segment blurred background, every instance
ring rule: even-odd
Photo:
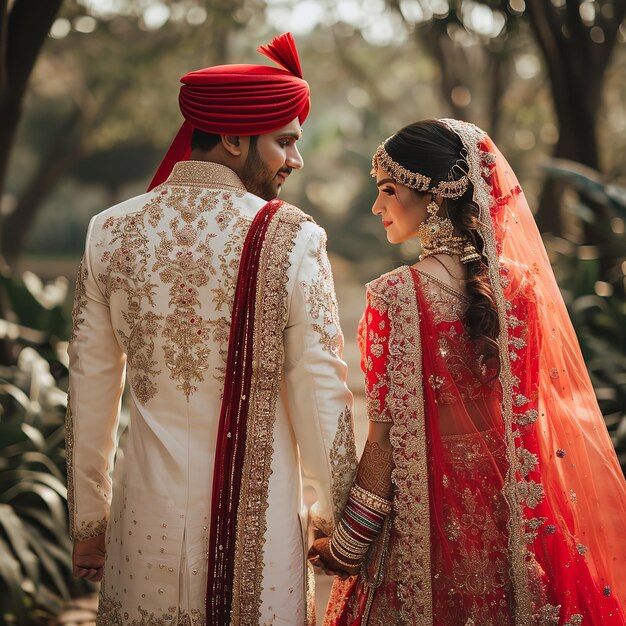
[[[180,76],[192,70],[224,62],[267,63],[254,49],[287,29],[296,37],[304,74],[312,89],[312,110],[301,143],[306,168],[291,177],[281,196],[309,213],[327,230],[341,312],[352,388],[357,396],[357,432],[363,442],[365,419],[355,334],[364,301],[364,283],[398,265],[415,260],[419,248],[412,242],[393,248],[370,211],[376,189],[369,175],[371,156],[379,142],[407,123],[429,117],[457,117],[476,123],[490,134],[516,171],[536,216],[574,323],[605,418],[624,468],[626,464],[626,59],[626,0],[45,0],[0,0],[0,624],[50,624],[68,601],[91,590],[71,578],[67,526],[63,433],[70,311],[75,276],[89,219],[109,206],[144,191],[182,120],[176,103]]]

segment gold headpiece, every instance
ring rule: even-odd
[[[376,177],[376,168],[380,167],[391,175],[394,181],[400,184],[418,191],[431,193],[438,197],[454,199],[461,197],[466,191],[469,185],[469,179],[465,173],[459,179],[455,180],[441,181],[435,186],[431,188],[431,178],[427,176],[408,170],[392,159],[385,149],[386,139],[377,149],[373,157],[371,176]],[[454,169],[460,169],[458,161],[453,168]],[[452,177],[452,169],[449,176]]]

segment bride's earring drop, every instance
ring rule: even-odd
[[[466,236],[453,236],[454,227],[449,217],[442,217],[438,215],[440,207],[433,199],[426,207],[428,218],[420,226],[417,234],[421,241],[423,250],[419,260],[437,254],[447,254],[453,256],[459,256],[462,263],[468,263],[480,259],[480,256],[473,245]]]

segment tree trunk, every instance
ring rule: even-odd
[[[0,198],[2,198],[10,155],[21,116],[24,96],[33,68],[53,22],[62,4],[62,0],[15,0],[11,7],[3,0],[0,6],[0,91],[0,166]]]
[[[613,17],[607,18],[600,13],[593,25],[602,29],[604,41],[598,42],[592,40],[590,27],[582,22],[578,0],[567,0],[565,8],[558,8],[541,0],[527,0],[526,7],[532,31],[542,51],[550,80],[556,118],[559,124],[559,139],[554,151],[554,157],[573,160],[597,170],[601,169],[598,156],[596,121],[604,78],[616,39],[618,29],[626,14],[626,3],[613,3]],[[561,198],[564,187],[560,182],[548,180],[541,196],[536,218],[541,231],[561,235],[563,229],[562,216],[560,212]],[[587,228],[590,239],[594,241],[595,233]],[[599,212],[603,209],[595,205],[594,210]]]

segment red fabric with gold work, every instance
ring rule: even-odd
[[[514,583],[511,572],[509,533],[510,510],[503,491],[508,468],[501,404],[502,394],[499,380],[479,358],[468,335],[464,315],[468,305],[466,297],[435,278],[408,267],[387,275],[395,283],[410,280],[415,296],[415,316],[400,314],[390,301],[371,292],[359,331],[369,416],[376,421],[393,421],[398,399],[389,390],[416,369],[406,359],[400,336],[409,335],[410,326],[418,322],[421,353],[421,375],[428,454],[427,464],[430,517],[427,540],[430,547],[430,583],[432,591],[432,621],[423,621],[441,626],[512,626],[517,623]],[[537,606],[536,624],[557,626],[625,624],[617,598],[605,595],[591,576],[583,545],[572,555],[567,501],[559,492],[536,498],[530,490],[526,512],[529,549],[527,556],[528,575],[532,583],[532,605]],[[534,418],[537,407],[538,370],[536,358],[542,338],[536,327],[536,304],[533,300],[532,277],[522,270],[511,277],[507,295],[512,323],[510,340],[515,351],[512,373],[520,382],[516,403],[527,411],[528,423],[519,425],[518,455],[524,479],[541,484],[541,465]],[[382,582],[373,592],[360,577],[334,583],[325,626],[362,626],[364,612],[369,611],[368,625],[410,624],[403,616],[398,581],[413,575],[398,568],[401,533],[392,525]],[[367,569],[371,580],[377,559],[375,555]],[[395,502],[395,513],[406,504]],[[368,596],[373,593],[373,600],[366,611]],[[411,402],[407,395],[400,401]]]

